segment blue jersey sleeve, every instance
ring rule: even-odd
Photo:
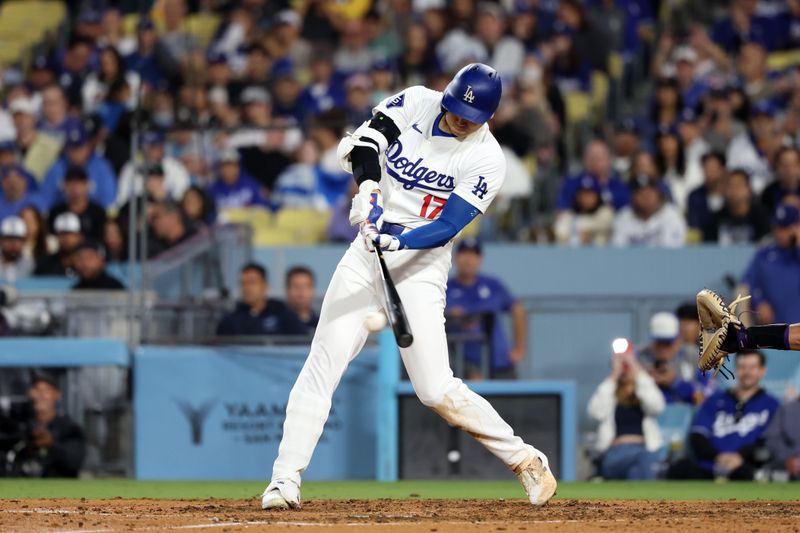
[[[701,405],[696,414],[691,427],[691,432],[700,434],[708,438],[711,438],[713,433],[712,429],[715,417],[715,410],[714,406],[715,394],[709,398]]]
[[[451,194],[446,204],[438,218],[429,224],[416,228],[405,234],[398,236],[401,249],[428,249],[442,246],[448,242],[480,213],[479,209],[455,194]]]

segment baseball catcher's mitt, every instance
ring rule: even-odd
[[[708,289],[703,289],[698,293],[696,298],[701,330],[700,335],[700,349],[698,365],[699,369],[703,371],[715,370],[715,374],[723,369],[729,353],[737,351],[738,344],[737,337],[737,331],[745,326],[734,313],[737,304],[750,298],[750,296],[738,297],[728,307],[720,296]]]

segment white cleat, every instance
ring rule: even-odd
[[[300,509],[300,489],[293,481],[287,480],[277,480],[270,483],[262,495],[262,509]]]
[[[538,506],[545,505],[556,492],[557,486],[557,482],[549,467],[545,457],[534,456],[514,468],[514,472],[524,489],[531,504]]]

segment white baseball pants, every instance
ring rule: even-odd
[[[541,452],[523,442],[485,399],[471,391],[450,369],[444,322],[445,294],[452,244],[429,250],[403,250],[384,254],[405,309],[414,340],[411,346],[399,351],[418,398],[452,425],[468,432],[511,469],[535,454],[547,460]],[[366,250],[359,234],[339,263],[325,295],[318,324],[307,359],[289,396],[279,454],[273,465],[272,480],[289,479],[300,485],[300,477],[308,465],[329,413],[333,394],[350,361],[359,353],[369,333],[364,322],[368,314],[382,309],[383,294],[380,284],[376,257]]]

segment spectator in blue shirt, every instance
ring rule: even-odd
[[[735,54],[745,42],[756,42],[766,47],[770,44],[771,38],[768,33],[764,20],[756,16],[758,0],[733,0],[730,10],[730,15],[719,20],[711,29],[712,40],[724,49],[727,53]]]
[[[308,335],[308,326],[302,323],[283,301],[269,297],[269,287],[267,270],[262,266],[256,263],[249,263],[242,268],[240,275],[240,294],[241,300],[233,311],[223,317],[217,328],[217,336],[271,335]]]
[[[769,213],[774,214],[778,204],[788,201],[800,206],[800,150],[793,146],[784,146],[779,149],[773,157],[775,180],[764,189],[761,196],[762,204]]]
[[[689,443],[693,456],[679,461],[670,467],[668,477],[675,479],[702,479],[725,478],[736,480],[752,480],[756,471],[764,462],[759,451],[763,444],[764,434],[779,406],[779,401],[762,389],[761,384],[766,372],[766,358],[762,352],[753,350],[739,352],[736,357],[736,369],[737,383],[733,388],[715,393],[702,404],[695,416],[690,432]]]
[[[20,165],[13,164],[0,167],[0,220],[13,215],[18,216],[23,209],[28,206],[32,206],[39,211],[43,210],[42,201],[38,194],[31,190],[32,179],[28,174]]]
[[[142,18],[137,25],[137,50],[125,58],[127,68],[139,74],[141,80],[153,89],[160,86],[162,81],[175,75],[179,72],[178,66],[174,64],[169,55],[158,42],[158,35],[153,21],[148,18]]]
[[[689,45],[678,47],[673,54],[676,70],[676,75],[681,93],[682,103],[685,108],[696,109],[699,105],[704,94],[707,89],[706,85],[696,79],[696,66],[699,60],[698,53]]]
[[[562,185],[557,197],[556,208],[562,210],[570,209],[574,202],[575,197],[580,188],[581,180],[587,175],[597,180],[600,184],[603,203],[609,205],[615,209],[619,209],[629,204],[630,200],[630,190],[620,179],[612,174],[611,159],[608,147],[604,141],[596,140],[589,143],[585,149],[583,158],[584,172],[576,176],[566,179]]]
[[[778,28],[779,42],[780,48],[784,50],[795,50],[800,48],[800,1],[796,0],[787,0],[788,11],[779,18]]]
[[[48,208],[64,200],[63,187],[64,175],[70,166],[82,167],[88,176],[90,184],[90,195],[91,199],[106,209],[114,202],[116,196],[117,178],[109,162],[103,157],[95,153],[92,141],[84,127],[79,121],[72,121],[68,127],[64,153],[49,170],[45,176],[41,192],[44,201]]]
[[[527,338],[527,315],[521,303],[515,299],[501,281],[493,277],[479,273],[482,261],[482,250],[480,242],[473,238],[467,238],[460,242],[455,253],[456,276],[448,280],[446,295],[447,302],[446,311],[448,330],[453,333],[483,333],[487,339],[490,358],[490,376],[482,376],[482,341],[464,342],[465,374],[468,379],[478,379],[485,377],[496,379],[516,379],[515,365],[525,357]],[[509,312],[512,318],[513,346],[509,345],[502,323],[502,314]]]
[[[696,346],[686,346],[680,336],[680,321],[672,312],[658,312],[651,317],[650,324],[650,344],[638,351],[641,363],[653,378],[663,394],[667,403],[695,403],[695,392],[703,388],[694,383],[697,371],[693,362],[696,357]]]
[[[780,204],[776,210],[773,220],[773,233],[774,243],[764,246],[757,251],[742,279],[742,283],[748,287],[752,297],[751,306],[756,312],[757,321],[761,324],[782,323],[794,323],[800,321],[800,252],[798,238],[800,234],[800,210],[792,204]]]
[[[704,183],[690,192],[687,202],[687,218],[688,226],[696,233],[691,240],[701,240],[703,229],[710,224],[715,214],[723,208],[725,203],[724,190],[724,180],[726,173],[725,155],[720,152],[710,152],[703,155],[701,159]]]
[[[319,50],[312,57],[310,67],[312,79],[301,94],[301,105],[311,116],[345,105],[345,94],[342,86],[334,75],[333,63],[329,52]]]
[[[251,207],[256,206],[266,206],[267,202],[261,185],[252,177],[243,171],[240,165],[238,152],[234,149],[226,149],[220,157],[218,179],[209,187],[208,192],[210,196],[214,201],[218,209]]]

